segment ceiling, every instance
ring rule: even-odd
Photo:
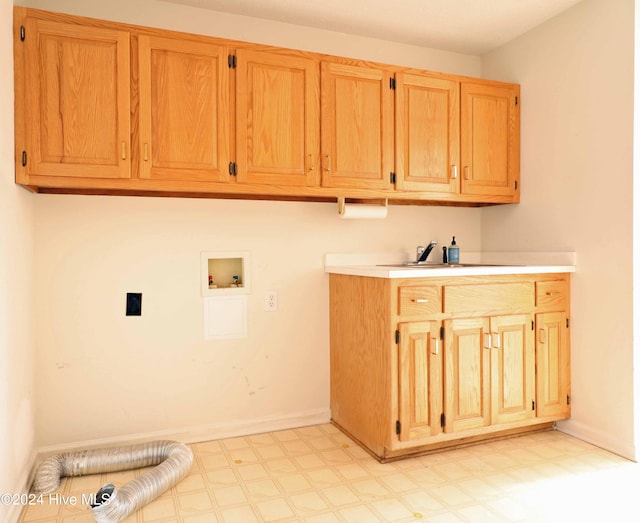
[[[193,6],[211,10],[272,20],[403,43],[475,55],[481,55],[498,47],[576,4],[582,0],[164,0],[171,3]]]

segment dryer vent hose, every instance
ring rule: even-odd
[[[173,441],[156,441],[147,443],[116,448],[99,449],[62,453],[48,458],[39,465],[35,477],[33,489],[35,493],[50,494],[58,489],[61,477],[79,476],[98,473],[120,471],[157,465],[152,469],[118,489],[112,484],[106,484],[96,493],[91,509],[97,523],[117,523],[153,500],[182,480],[188,474],[193,462],[193,454],[187,445]]]

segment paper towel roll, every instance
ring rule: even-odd
[[[386,218],[388,209],[387,206],[380,205],[358,204],[346,204],[345,202],[340,212],[340,217],[343,219],[381,219]]]

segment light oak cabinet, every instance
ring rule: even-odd
[[[397,188],[404,191],[425,191],[439,193],[457,194],[460,190],[460,81],[417,74],[397,73],[396,78],[395,109],[396,155]]]
[[[339,198],[387,200],[405,203],[454,203],[477,205],[518,202],[519,198],[519,106],[515,106],[519,86],[293,50],[14,7],[14,24],[16,155],[16,182],[38,192],[54,192],[260,198],[329,201]]]
[[[441,321],[426,321],[399,323],[398,370],[399,401],[398,414],[398,435],[400,441],[420,440],[442,432],[442,376],[441,369],[442,363],[441,342],[440,337]]]
[[[238,49],[236,53],[237,64],[236,81],[236,91],[237,137],[236,141],[237,179],[239,183],[270,184],[289,186],[317,186],[319,179],[320,142],[320,111],[319,90],[320,80],[319,61],[308,57],[244,49]]]
[[[461,189],[462,193],[472,195],[510,196],[516,198],[519,193],[519,128],[519,88],[515,86],[507,87],[463,82],[461,86],[461,156],[462,172]]]
[[[446,195],[476,196],[519,199],[519,87],[515,85],[488,85],[418,74],[398,73],[396,79],[395,114],[397,187],[404,191],[422,191]]]
[[[47,176],[82,178],[130,178],[130,41],[128,32],[103,28],[91,28],[70,24],[34,19],[26,19],[22,31],[25,59],[29,66],[17,73],[16,106],[24,102],[24,119],[18,114],[16,118],[17,160],[24,170],[18,169],[17,183],[37,184],[38,177]]]
[[[536,283],[536,301],[539,308],[547,310],[536,315],[536,327],[537,403],[538,412],[543,415],[563,417],[568,417],[570,413],[570,361],[569,338],[569,316],[568,312],[569,296],[568,282],[562,279]]]
[[[556,421],[570,416],[569,377],[568,274],[472,276],[452,278],[388,279],[330,274],[331,377],[331,408],[333,421],[382,461],[470,442],[548,428]],[[556,296],[557,288],[562,289],[562,298]]]
[[[444,410],[444,428],[447,433],[526,420],[535,417],[535,365],[534,326],[531,314],[522,314],[477,318],[455,319],[445,321],[445,340],[444,370],[446,386]]]
[[[225,182],[229,180],[230,144],[229,128],[230,120],[228,51],[225,47],[179,39],[145,35],[140,35],[138,39],[138,56],[140,104],[140,178],[153,180]]]
[[[321,87],[322,111],[322,187],[365,189],[389,191],[393,188],[391,177],[394,163],[393,140],[393,91],[391,87],[391,72],[381,68],[351,65],[324,61],[322,65]]]

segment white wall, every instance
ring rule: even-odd
[[[433,238],[444,246],[454,233],[466,250],[480,249],[480,209],[392,206],[385,221],[340,221],[335,204],[188,199],[39,195],[35,197],[35,279],[37,302],[35,311],[38,445],[50,446],[153,432],[210,429],[211,438],[230,425],[268,418],[314,415],[329,419],[328,277],[323,273],[323,255],[327,252],[410,250]],[[151,0],[99,2],[59,1],[29,1],[30,6],[128,22],[196,32],[477,76],[481,73],[478,58],[188,8]],[[199,292],[200,252],[210,250],[250,250],[254,288],[249,300],[249,338],[245,340],[204,342],[202,302]],[[143,292],[143,316],[125,317],[125,292]],[[273,289],[279,291],[279,311],[263,312],[264,292]]]
[[[572,285],[572,419],[562,425],[562,429],[626,456],[635,457],[633,429],[633,354],[632,281],[633,141],[634,0],[586,0],[573,8],[483,58],[483,75],[521,83],[522,95],[521,132],[522,200],[520,205],[490,208],[482,211],[482,245],[485,250],[577,251],[578,266]]]
[[[13,69],[12,18],[12,0],[0,0],[0,68],[5,76],[0,85],[0,175],[0,472],[0,493],[21,493],[25,487],[34,445],[33,392],[33,361],[34,347],[32,314],[33,310],[32,292],[34,272],[32,260],[33,254],[32,195],[14,184],[13,95],[13,85],[10,74]],[[10,521],[16,513],[14,508],[0,503],[0,521]]]

